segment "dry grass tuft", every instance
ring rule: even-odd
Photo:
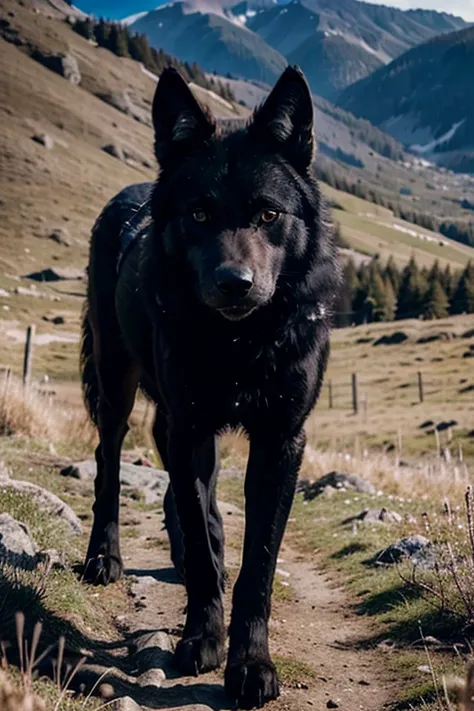
[[[0,671],[0,708],[3,711],[45,711],[46,708],[45,703],[29,690],[15,686],[11,679],[4,672]]]
[[[474,711],[474,663],[471,662],[468,667],[465,679],[457,677],[449,677],[444,680],[444,686],[448,711]],[[456,700],[457,704],[456,709],[449,700],[449,696],[453,696]]]
[[[409,465],[403,463],[397,453],[393,456],[366,450],[362,451],[355,445],[353,451],[316,450],[309,444],[306,449],[301,476],[314,480],[331,471],[338,471],[351,474],[356,474],[370,481],[379,489],[388,494],[398,494],[413,497],[438,498],[443,499],[447,498],[461,500],[470,481],[468,467],[465,462],[459,460],[454,452],[448,457],[434,456],[426,456]]]
[[[74,409],[56,405],[32,387],[24,387],[19,379],[11,377],[7,380],[0,382],[0,436],[24,436],[57,444],[66,444],[79,441],[84,444],[91,445],[95,439],[95,432],[83,409]]]

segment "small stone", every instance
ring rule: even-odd
[[[328,494],[327,489],[330,488],[334,491],[347,491],[351,490],[360,493],[365,493],[371,495],[375,495],[376,491],[372,483],[356,475],[333,471],[325,475],[313,483],[306,480],[299,481],[298,490],[304,494],[304,498],[308,501],[313,499],[322,494]]]
[[[135,639],[133,644],[130,648],[130,651],[133,655],[135,665],[144,672],[150,670],[161,670],[169,662],[169,658],[173,648],[170,636],[161,630],[157,632],[146,632]]]
[[[116,699],[110,706],[111,711],[141,711],[141,707],[131,698],[126,696],[119,699]]]
[[[374,562],[385,564],[393,564],[403,559],[408,559],[420,568],[431,569],[435,566],[435,557],[432,544],[428,539],[421,535],[417,535],[400,539],[379,553]]]
[[[366,680],[363,679],[358,681],[359,685],[364,686],[370,686],[370,682],[369,682]]]
[[[383,507],[380,509],[365,509],[358,515],[345,520],[344,524],[352,523],[358,521],[368,524],[376,523],[377,524],[401,523],[403,519],[401,515],[397,512],[388,510]]]
[[[10,478],[6,470],[0,469],[0,488],[3,490],[11,490],[19,493],[24,494],[34,500],[42,510],[62,520],[68,527],[72,535],[78,535],[82,534],[82,527],[79,518],[71,508],[57,496],[51,492],[35,484]]]
[[[166,680],[166,676],[163,670],[159,668],[154,669],[150,669],[142,673],[137,679],[137,683],[141,686],[154,686],[160,688],[165,680]]]
[[[32,140],[48,149],[52,149],[54,146],[54,141],[52,137],[47,134],[36,134],[32,136]]]
[[[378,648],[384,651],[394,650],[395,646],[396,646],[394,640],[393,640],[389,638],[384,640],[383,640],[379,643],[377,645]]]
[[[442,646],[442,642],[438,639],[433,636],[427,635],[424,639],[424,641],[425,645],[430,646]]]
[[[123,150],[121,146],[115,143],[111,144],[107,144],[102,146],[102,150],[112,156],[123,162],[125,161],[125,155]]]
[[[76,58],[71,54],[46,54],[37,49],[34,54],[34,58],[49,69],[63,77],[71,83],[75,85],[79,84],[81,80],[81,76]]]
[[[326,705],[326,707],[330,709],[334,709],[339,708],[339,704],[335,701],[331,699],[329,699]]]
[[[62,246],[71,247],[72,243],[69,233],[65,228],[59,228],[54,230],[49,236],[49,239],[53,241]]]
[[[34,568],[38,562],[37,553],[37,546],[27,526],[15,519],[7,513],[0,514],[0,564],[6,563],[19,568],[30,570]]]
[[[123,495],[130,497],[133,490],[142,492],[146,503],[154,503],[162,500],[166,491],[169,481],[168,473],[152,467],[134,465],[122,460],[120,470],[120,481],[123,488]],[[92,460],[84,460],[86,461],[71,464],[63,468],[59,473],[63,476],[70,477],[82,480],[94,478],[96,473],[96,463]]]
[[[66,557],[64,551],[59,551],[55,549],[48,549],[44,550],[39,553],[39,558],[46,561],[47,567],[51,569],[63,570],[67,568]]]
[[[429,665],[421,665],[417,667],[418,671],[423,672],[421,673],[431,674],[432,672],[432,671]]]
[[[114,687],[110,684],[108,683],[104,683],[99,686],[98,690],[99,696],[103,699],[112,699],[115,693]]]

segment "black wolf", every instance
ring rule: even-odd
[[[138,386],[157,404],[153,435],[171,483],[164,503],[173,560],[184,571],[188,600],[186,627],[175,654],[176,663],[186,675],[218,668],[223,660],[226,632],[223,619],[224,543],[222,522],[216,503],[216,481],[219,465],[216,435],[227,427],[243,427],[251,443],[245,483],[246,523],[242,568],[234,589],[225,685],[231,699],[244,709],[259,706],[278,695],[277,676],[269,654],[268,633],[272,585],[277,556],[290,508],[305,444],[304,423],[317,399],[328,357],[330,312],[339,286],[339,271],[328,213],[311,172],[314,143],[312,99],[304,77],[297,68],[288,68],[247,124],[218,124],[202,109],[180,75],[170,68],[162,73],[152,105],[156,155],[161,169],[156,183],[129,186],[109,202],[98,219],[92,233],[87,304],[83,326],[83,381],[87,405],[100,433],[95,486],[94,522],[86,562],[85,579],[104,584],[117,580],[122,570],[118,535],[120,450]]]

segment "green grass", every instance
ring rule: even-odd
[[[295,659],[278,655],[274,655],[273,660],[277,669],[278,676],[283,686],[290,688],[306,688],[316,679],[316,672],[310,665]]]
[[[336,494],[329,499],[322,496],[310,502],[304,502],[301,495],[297,496],[291,515],[295,520],[287,535],[292,546],[302,552],[315,556],[322,567],[343,583],[350,597],[352,609],[355,614],[368,617],[377,624],[369,626],[372,631],[363,641],[363,646],[374,647],[389,638],[396,651],[387,656],[387,662],[404,691],[394,709],[403,710],[417,707],[440,709],[439,705],[429,706],[435,697],[431,676],[418,669],[427,665],[426,655],[420,635],[420,627],[425,637],[431,635],[447,642],[464,642],[463,622],[461,618],[440,610],[438,601],[405,581],[412,575],[409,563],[398,566],[374,566],[373,560],[383,548],[401,537],[415,533],[425,533],[422,514],[428,510],[433,518],[442,518],[442,502],[414,500],[409,502],[386,496],[369,497],[349,492]],[[342,523],[365,508],[384,506],[401,514],[411,513],[419,523],[382,525],[360,524],[356,533],[351,523]],[[443,674],[454,671],[464,675],[464,665],[461,658],[431,649],[430,653],[439,683]],[[428,535],[446,539],[445,525],[441,519],[439,526]],[[427,583],[433,583],[434,573],[424,573],[421,579]],[[445,584],[454,588],[452,579]],[[447,597],[456,593],[448,590]]]
[[[46,549],[55,547],[59,541],[63,540],[67,533],[67,527],[60,519],[54,518],[40,509],[29,496],[12,491],[7,489],[5,490],[0,489],[0,511],[9,513],[15,518],[28,526],[33,537],[41,549]]]

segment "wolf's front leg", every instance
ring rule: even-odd
[[[211,436],[201,439],[192,433],[171,427],[169,432],[168,455],[169,472],[184,542],[184,561],[185,579],[188,597],[187,617],[184,631],[175,653],[175,662],[183,673],[195,675],[217,668],[224,659],[225,632],[222,597],[223,583],[223,539],[222,526],[217,526],[211,516],[218,465],[215,437]]]
[[[277,674],[270,657],[268,642],[268,621],[270,616],[272,587],[278,553],[292,503],[305,443],[303,431],[289,438],[279,437],[275,434],[267,438],[251,437],[250,453],[245,485],[246,505],[246,526],[242,569],[234,589],[233,606],[230,630],[230,646],[225,678],[226,689],[231,699],[241,708],[248,709],[261,706],[279,695]]]

